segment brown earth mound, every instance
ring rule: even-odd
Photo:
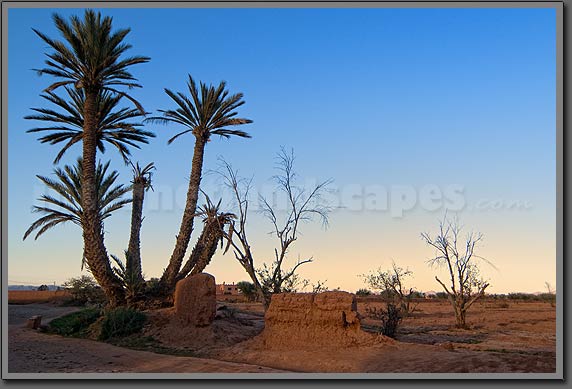
[[[150,336],[164,346],[175,349],[181,349],[194,352],[198,355],[208,355],[214,350],[229,347],[252,338],[260,333],[264,325],[262,317],[234,311],[231,318],[223,314],[227,308],[221,306],[215,320],[210,326],[200,327],[185,324],[177,318],[174,307],[150,311],[146,312],[148,319],[148,323],[143,330],[143,336]]]
[[[289,293],[273,295],[270,306],[265,315],[265,327],[263,333],[253,341],[266,349],[294,349],[336,348],[371,345],[388,342],[389,338],[379,335],[365,332],[361,329],[360,318],[357,312],[357,303],[354,295],[346,292],[326,292],[318,294],[304,293]]]
[[[174,305],[177,318],[184,324],[196,327],[209,327],[214,320],[216,313],[216,290],[215,279],[212,275],[205,273],[200,273],[186,278],[177,282],[174,298]]]

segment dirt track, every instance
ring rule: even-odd
[[[42,324],[46,323],[51,319],[73,311],[78,308],[60,307],[49,304],[32,304],[28,305],[9,305],[9,350],[8,369],[10,373],[29,373],[72,372],[77,373],[124,372],[154,373],[158,372],[181,373],[206,372],[229,373],[257,373],[280,372],[276,370],[248,364],[227,362],[209,359],[163,355],[149,352],[132,350],[118,347],[104,343],[81,339],[65,338],[53,335],[49,335],[25,328],[26,319],[35,314],[43,315]]]

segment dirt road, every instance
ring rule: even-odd
[[[53,372],[94,373],[126,372],[155,373],[161,372],[180,373],[210,372],[215,373],[258,373],[281,372],[277,370],[249,364],[226,362],[211,359],[171,356],[122,348],[104,343],[82,339],[67,338],[41,333],[35,330],[25,328],[26,319],[33,315],[42,315],[42,325],[52,319],[77,310],[71,307],[60,307],[49,304],[30,304],[28,305],[9,305],[9,320],[8,369],[10,373],[49,373]]]

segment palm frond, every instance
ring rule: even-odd
[[[208,141],[211,135],[217,135],[227,138],[234,136],[250,138],[249,134],[243,131],[225,128],[231,126],[237,126],[252,123],[251,119],[237,118],[236,109],[244,104],[243,95],[240,93],[229,96],[229,92],[226,89],[226,82],[222,81],[217,87],[200,82],[198,86],[192,76],[188,75],[187,85],[189,96],[182,93],[165,89],[165,93],[175,102],[177,108],[168,110],[158,110],[163,116],[155,116],[145,119],[149,122],[161,124],[178,124],[184,128],[168,140],[168,145],[181,136],[190,133],[204,142]]]
[[[32,209],[34,213],[44,214],[32,224],[24,234],[24,241],[32,232],[37,231],[35,239],[58,224],[69,222],[81,226],[83,213],[81,197],[82,191],[81,185],[82,169],[82,161],[80,157],[73,166],[66,165],[63,169],[54,168],[55,179],[38,175],[37,178],[45,184],[55,195],[49,194],[42,194],[38,200],[43,203],[43,206],[35,205]],[[122,198],[131,189],[122,185],[115,185],[118,175],[117,171],[108,172],[109,162],[104,164],[98,163],[96,170],[97,205],[99,214],[102,220],[108,218],[114,212],[133,200]]]
[[[66,134],[48,138],[39,138],[44,143],[56,144],[62,142],[68,142],[58,154],[53,163],[57,163],[68,149],[80,140],[68,141],[77,134],[72,134],[71,129],[76,128],[81,131],[83,127],[83,113],[86,90],[98,93],[98,135],[101,141],[112,143],[125,159],[129,155],[127,148],[137,143],[147,143],[147,138],[155,135],[150,132],[138,129],[139,123],[128,123],[127,119],[133,119],[146,114],[140,103],[130,95],[116,88],[125,87],[129,89],[141,87],[128,69],[135,65],[148,62],[150,58],[142,56],[125,56],[126,51],[132,47],[123,41],[130,30],[126,29],[112,30],[112,18],[90,9],[86,9],[82,18],[73,15],[68,20],[57,14],[53,14],[52,19],[61,39],[54,39],[35,29],[32,30],[50,47],[46,54],[45,67],[36,70],[39,75],[50,75],[57,79],[46,88],[42,97],[59,108],[59,111],[41,108],[32,108],[38,114],[26,116],[27,119],[45,121],[64,124]],[[122,98],[127,99],[135,106],[136,110],[126,109],[112,112]],[[54,128],[44,127],[30,130],[28,132],[61,131]],[[64,88],[68,96],[64,98],[54,92]],[[98,141],[98,150],[103,151],[106,147]],[[129,137],[125,132],[115,132],[120,129],[134,133]]]
[[[125,94],[115,94],[104,90],[98,95],[97,102],[98,116],[97,135],[97,147],[101,152],[105,152],[105,143],[112,145],[117,149],[126,163],[130,155],[129,147],[140,148],[139,144],[149,144],[149,138],[156,137],[153,132],[139,128],[144,125],[136,120],[144,116],[138,109],[119,108]],[[75,144],[83,140],[84,111],[85,94],[83,89],[64,87],[68,99],[66,99],[52,92],[41,95],[44,99],[56,106],[58,110],[46,108],[31,108],[38,114],[28,115],[24,119],[63,124],[54,126],[34,128],[26,131],[30,133],[41,132],[49,133],[37,139],[42,143],[48,143],[52,145],[66,142],[55,158],[53,163],[58,163],[69,148]]]

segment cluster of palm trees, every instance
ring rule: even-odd
[[[40,199],[45,206],[35,206],[33,210],[43,215],[25,232],[24,239],[36,230],[36,238],[52,227],[69,221],[82,227],[84,245],[83,262],[103,289],[112,306],[122,305],[141,294],[144,283],[141,263],[140,240],[144,194],[151,186],[152,163],[142,167],[130,160],[130,147],[139,148],[156,135],[152,132],[143,129],[144,123],[173,124],[184,129],[169,139],[169,143],[188,132],[194,136],[194,150],[186,203],[179,231],[169,263],[160,280],[160,295],[168,296],[173,292],[176,282],[187,275],[202,272],[222,240],[224,227],[232,222],[233,214],[219,212],[219,206],[208,199],[204,207],[198,207],[198,203],[205,148],[212,135],[249,137],[247,133],[230,127],[251,123],[251,120],[237,117],[236,109],[245,103],[241,93],[230,95],[223,81],[216,87],[195,81],[189,74],[187,85],[189,95],[165,89],[166,94],[175,102],[176,109],[159,110],[159,115],[150,117],[139,102],[123,90],[142,87],[130,72],[132,66],[148,62],[150,58],[142,56],[124,56],[131,46],[124,41],[130,29],[112,30],[112,18],[91,10],[86,10],[83,17],[73,16],[68,20],[54,13],[53,20],[63,40],[55,40],[38,31],[33,31],[50,47],[44,67],[36,71],[56,78],[41,96],[56,108],[32,108],[35,113],[25,118],[50,123],[45,126],[31,129],[27,132],[47,134],[39,138],[40,142],[53,145],[64,144],[54,159],[55,165],[75,143],[82,143],[82,153],[75,165],[55,169],[57,180],[38,176],[49,188],[60,195],[61,199],[45,194]],[[104,242],[103,222],[110,214],[128,203],[132,203],[131,228],[125,263],[108,254]],[[98,152],[104,153],[108,144],[117,149],[124,161],[133,167],[133,179],[130,186],[115,185],[118,175],[116,171],[108,172],[109,162],[103,164],[97,159]],[[193,230],[194,218],[202,215],[204,224],[203,231],[184,266],[183,263]],[[120,108],[119,104],[129,101],[135,108]],[[133,193],[130,199],[122,197],[129,192]]]

